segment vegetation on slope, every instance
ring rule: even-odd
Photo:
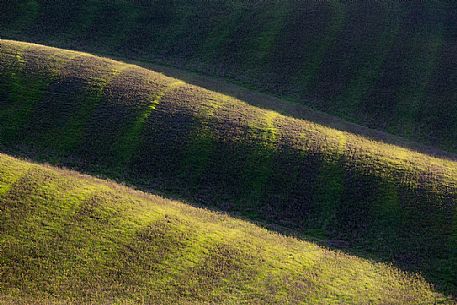
[[[456,26],[457,6],[453,0],[407,1],[249,1],[243,0],[183,1],[79,0],[73,1],[7,0],[2,2],[0,12],[0,36],[28,40],[61,46],[157,61],[234,79],[277,95],[283,96],[358,123],[457,152],[457,71],[457,30]]]
[[[0,154],[0,303],[9,304],[91,304],[95,303],[132,304],[206,304],[339,304],[343,303],[360,304],[449,304],[453,302],[437,293],[420,277],[402,272],[392,267],[327,250],[310,243],[272,233],[246,222],[126,188],[115,184],[66,171],[22,161]]]
[[[251,219],[296,229],[303,234],[356,253],[394,262],[402,267],[422,272],[446,291],[455,292],[457,288],[457,210],[457,169],[456,162],[431,157],[405,149],[377,142],[305,121],[289,118],[274,112],[253,107],[241,101],[193,86],[142,68],[77,52],[67,51],[30,44],[1,40],[0,45],[0,146],[2,150],[35,158],[122,180],[146,189],[152,189],[245,216]]]

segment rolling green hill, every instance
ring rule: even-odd
[[[0,12],[0,36],[95,52],[115,54],[127,57],[165,63],[206,73],[230,78],[251,86],[339,116],[357,123],[457,152],[457,22],[457,4],[452,0],[404,1],[275,1],[217,0],[211,1],[161,0],[128,0],[106,1],[96,0],[54,1],[32,0],[2,0]]]
[[[275,234],[243,221],[129,189],[115,184],[75,173],[22,161],[0,154],[0,304],[264,304],[420,304],[452,304],[450,300],[437,293],[420,277],[402,272],[392,267],[320,248],[314,244]]]
[[[153,190],[232,213],[276,228],[280,226],[294,230],[301,237],[315,240],[325,245],[370,258],[391,262],[406,270],[419,271],[431,282],[444,291],[455,294],[457,289],[457,164],[453,161],[433,157],[306,121],[290,118],[272,111],[257,108],[227,96],[206,90],[143,68],[83,53],[0,39],[0,149],[5,152],[66,166],[129,183],[146,190]]]

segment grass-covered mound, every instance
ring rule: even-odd
[[[246,222],[126,188],[115,184],[66,171],[22,161],[0,154],[0,304],[7,304],[206,304],[342,304],[417,304],[452,303],[436,292],[422,278],[401,272],[391,267],[324,249],[310,243],[274,234]]]
[[[372,141],[361,137],[251,106],[233,98],[202,89],[142,68],[81,53],[10,41],[0,41],[0,146],[2,150],[103,175],[214,207],[267,223],[288,227],[331,246],[341,247],[348,251],[390,261],[410,270],[419,270],[447,291],[457,292],[457,163],[424,155],[407,149]]]
[[[277,95],[286,96],[294,100],[359,123],[432,144],[457,152],[457,73],[455,67],[457,63],[457,6],[454,0],[404,1],[297,1],[293,0],[275,1],[220,0],[208,1],[119,0],[115,1],[90,0],[3,0],[0,9],[0,36],[57,45],[68,48],[95,51],[157,61],[234,79]]]

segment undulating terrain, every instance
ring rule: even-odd
[[[457,5],[452,1],[261,1],[229,0],[199,1],[0,0],[0,304],[456,304],[457,292]]]
[[[457,3],[453,0],[403,1],[319,1],[227,0],[197,1],[175,0],[127,0],[107,1],[93,0],[55,1],[33,0],[2,0],[0,7],[0,36],[101,53],[115,54],[130,58],[154,61],[233,79],[245,84],[339,116],[354,122],[457,152]]]
[[[1,154],[0,158],[1,248],[0,303],[7,304],[205,304],[332,304],[351,303],[415,304],[452,303],[434,291],[422,278],[405,273],[388,266],[320,248],[314,244],[274,234],[249,223],[158,197],[134,191],[125,187],[74,173],[18,160]]]
[[[0,45],[0,102],[0,146],[3,151],[72,168],[129,183],[145,190],[158,191],[168,196],[178,196],[194,203],[229,212],[274,228],[278,225],[292,230],[300,236],[334,248],[376,260],[390,262],[407,271],[421,272],[428,280],[447,293],[456,291],[457,215],[456,211],[457,181],[457,162],[430,156],[332,129],[307,121],[295,119],[249,105],[241,101],[185,83],[139,67],[78,52],[68,51],[20,42],[1,40]]]

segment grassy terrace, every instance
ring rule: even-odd
[[[378,129],[457,153],[456,103],[457,73],[455,68],[457,57],[457,7],[454,0],[430,0],[417,3],[409,1],[293,1],[234,0],[194,1],[121,0],[113,1],[89,0],[74,0],[70,3],[65,0],[3,0],[0,15],[0,37],[22,40],[146,61],[152,61],[232,79],[245,85],[342,117],[358,124]],[[447,126],[452,123],[452,132]]]
[[[336,304],[346,303],[359,304],[452,304],[451,300],[438,293],[421,277],[405,273],[385,264],[377,263],[325,249],[311,243],[273,233],[241,220],[144,193],[110,182],[68,171],[24,161],[0,154],[0,304],[91,304],[95,303],[130,304],[170,304],[208,304],[213,303],[236,304]]]
[[[290,229],[300,236],[357,255],[393,263],[405,270],[422,272],[427,280],[446,293],[457,294],[457,162],[437,158],[336,130],[307,121],[290,118],[272,111],[254,107],[242,101],[181,82],[158,73],[135,66],[86,54],[7,40],[0,40],[0,146],[2,151],[64,166],[126,182],[141,188],[183,198],[191,202],[219,209],[271,226]],[[69,191],[70,200],[64,204],[87,200]],[[72,212],[70,206],[61,207],[63,214]],[[0,192],[8,192],[10,186],[5,185]],[[1,175],[9,179],[12,173]],[[102,202],[112,202],[102,196]],[[286,297],[287,293],[277,293]]]

